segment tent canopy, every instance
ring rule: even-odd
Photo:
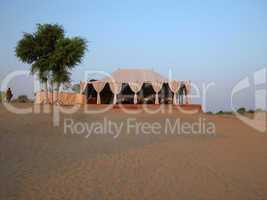
[[[114,95],[114,104],[116,104],[116,97],[120,92],[122,88],[122,83],[127,83],[132,91],[134,92],[134,103],[137,104],[137,93],[141,90],[143,83],[150,83],[152,86],[156,94],[156,99],[155,103],[158,104],[158,94],[162,87],[164,83],[168,83],[170,89],[174,94],[173,100],[176,105],[176,94],[180,86],[180,81],[176,80],[169,80],[155,71],[147,69],[117,69],[116,71],[102,79],[97,81],[81,82],[81,93],[86,89],[87,83],[91,83],[97,93],[97,104],[100,104],[100,92],[103,90],[106,83],[109,83],[111,89]],[[186,86],[188,92],[190,87],[190,81],[185,81]]]
[[[111,77],[106,77],[100,81],[107,82],[111,82],[113,81],[122,83],[135,82],[158,82],[156,81],[166,82],[167,80],[167,79],[158,73],[152,70],[146,69],[116,69],[111,75]]]

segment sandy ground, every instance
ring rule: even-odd
[[[214,199],[241,199],[262,200],[267,199],[267,133],[261,133],[251,128],[232,116],[216,116],[201,114],[190,115],[180,114],[176,112],[171,114],[148,114],[144,113],[133,115],[127,115],[118,110],[112,110],[102,114],[86,114],[79,112],[75,114],[61,116],[61,127],[52,127],[51,114],[39,114],[15,115],[8,112],[0,105],[0,199],[32,199],[36,200],[43,199],[137,199],[201,199],[205,200]],[[86,138],[84,134],[78,134],[64,133],[63,123],[66,118],[89,123],[102,121],[104,117],[117,123],[123,122],[130,117],[140,122],[157,122],[164,126],[166,118],[174,121],[178,118],[185,122],[193,123],[205,118],[205,123],[214,123],[216,128],[216,134],[148,134],[141,131],[138,135],[132,130],[128,131],[126,127],[122,127],[122,133],[116,139],[110,134],[93,134]],[[26,105],[16,105],[22,107]]]

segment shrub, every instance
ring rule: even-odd
[[[217,114],[222,114],[227,115],[231,115],[234,114],[230,111],[222,111],[222,110],[216,113]]]
[[[243,107],[240,108],[236,111],[240,114],[244,114],[246,111],[247,110]]]
[[[22,95],[18,96],[18,97],[15,101],[20,103],[24,103],[31,102],[27,96],[28,95]]]
[[[206,112],[206,114],[208,114],[212,115],[214,113],[210,111]]]
[[[254,111],[257,112],[264,112],[263,109],[259,108],[258,108]]]
[[[216,113],[217,114],[224,114],[224,112],[222,110]]]
[[[253,110],[247,110],[249,111],[247,112],[252,114],[256,112]]]

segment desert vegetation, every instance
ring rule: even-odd
[[[33,33],[24,33],[22,39],[18,41],[15,52],[20,61],[27,64],[31,65],[31,70],[32,74],[38,74],[39,79],[43,86],[46,93],[46,103],[48,103],[48,93],[49,87],[52,94],[54,90],[58,93],[61,85],[65,83],[69,83],[71,79],[70,77],[72,69],[77,65],[81,63],[87,48],[87,44],[86,40],[80,37],[66,37],[65,31],[63,27],[57,24],[37,24],[37,30]],[[57,102],[57,99],[54,100]]]

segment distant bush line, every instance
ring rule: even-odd
[[[12,102],[21,103],[33,103],[33,100],[29,99],[27,95],[19,95],[16,99],[12,100]]]
[[[249,113],[252,114],[256,112],[264,112],[264,110],[260,109],[253,110],[249,109],[251,110],[246,110],[246,108],[242,107],[238,109],[237,110],[236,112],[240,114],[245,114]],[[221,110],[215,113],[210,111],[206,112],[206,114],[215,115],[231,115],[235,113],[231,111],[223,111]]]
[[[19,95],[18,97],[11,100],[11,102],[18,103],[33,103],[34,101],[30,99],[29,99],[27,95]],[[5,92],[0,92],[0,103],[3,103],[1,102],[6,101],[5,96]]]

